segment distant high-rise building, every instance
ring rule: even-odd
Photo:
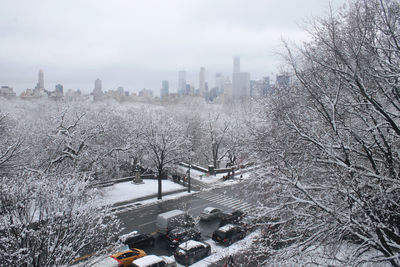
[[[233,66],[233,73],[239,73],[240,71],[240,57],[236,56],[234,57]]]
[[[39,71],[38,78],[38,84],[39,88],[44,89],[44,75],[43,70],[40,69]]]
[[[36,93],[38,93],[44,90],[44,74],[43,70],[40,69],[38,75],[38,81],[35,88],[36,89]]]
[[[102,91],[102,82],[101,80],[97,78],[95,81],[95,86],[94,90],[97,91]]]
[[[220,73],[216,73],[215,80],[215,88],[217,88],[217,93],[219,94],[223,93],[224,89],[224,78],[222,74]]]
[[[250,96],[250,73],[246,72],[240,72],[240,58],[236,56],[234,58],[233,64],[232,85],[232,100],[237,100],[246,98]]]
[[[62,96],[63,96],[63,85],[59,84],[58,83],[55,87],[55,89],[56,93]]]
[[[282,75],[277,75],[276,78],[276,84],[275,84],[277,88],[288,88],[290,84],[290,80],[289,75],[285,74],[280,74]]]
[[[102,86],[102,81],[100,79],[96,79],[95,82],[95,87],[93,91],[93,96],[95,101],[101,99],[103,95]]]
[[[162,87],[160,93],[160,97],[163,98],[169,95],[169,82],[167,80],[163,80],[162,83]]]
[[[237,100],[246,98],[250,96],[250,73],[246,72],[240,72],[236,73],[233,73],[232,80],[232,96],[233,100]]]
[[[178,95],[181,96],[185,94],[186,90],[186,71],[183,70],[178,72]]]
[[[250,83],[250,96],[253,97],[260,97],[269,95],[271,93],[270,78],[266,76],[267,77],[263,77],[263,79],[259,80],[251,80]]]
[[[205,85],[205,67],[201,67],[200,69],[199,76],[199,94],[200,96],[204,96],[205,90],[206,90]]]

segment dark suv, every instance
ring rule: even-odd
[[[189,240],[197,240],[197,241],[201,239],[201,232],[195,228],[192,228],[178,227],[169,232],[167,236],[166,235],[167,241],[167,246],[172,249],[175,249],[180,244]]]
[[[221,227],[227,224],[239,224],[245,215],[245,213],[239,210],[233,210],[235,211],[227,212],[222,212],[219,216],[220,220],[220,224],[219,226]]]
[[[142,234],[135,231],[134,232],[127,234],[120,238],[123,244],[128,245],[130,249],[137,248],[141,248],[139,249],[149,246],[153,246],[155,242],[155,238],[153,236],[146,234]]]
[[[211,248],[209,244],[204,242],[201,242],[193,240],[189,240],[179,245],[177,249],[175,250],[174,254],[175,260],[179,263],[183,265],[190,265],[197,261],[198,261],[210,255],[211,255]]]
[[[246,233],[245,229],[242,226],[238,225],[228,224],[222,227],[213,232],[212,239],[217,242],[226,246],[228,246],[233,243],[245,237]]]

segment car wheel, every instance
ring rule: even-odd
[[[207,256],[210,256],[211,254],[211,249],[208,249],[207,254]]]

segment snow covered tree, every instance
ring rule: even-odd
[[[102,206],[97,189],[89,188],[89,178],[82,174],[77,173],[64,175],[35,173],[31,172],[20,172],[10,177],[0,179],[0,253],[1,265],[8,266],[59,266],[68,264],[75,258],[84,253],[102,248],[112,243],[120,222],[112,215],[108,213],[107,207]]]
[[[189,151],[184,124],[177,123],[171,115],[160,110],[143,112],[143,117],[141,122],[139,122],[141,127],[141,133],[140,138],[142,141],[142,146],[147,152],[147,161],[156,168],[157,172],[158,186],[158,199],[162,199],[162,180],[166,167],[183,159]]]
[[[14,122],[6,115],[0,112],[0,175],[4,175],[8,174],[10,170],[19,167],[23,164],[20,161],[21,147],[23,142],[23,138],[15,135],[12,130]]]
[[[294,80],[290,89],[279,92],[261,107],[252,130],[252,149],[258,153],[257,157],[274,167],[273,172],[261,174],[250,187],[254,192],[254,197],[264,205],[264,211],[257,221],[264,226],[264,235],[260,241],[263,246],[263,253],[256,255],[262,261],[269,255],[286,259],[292,254],[302,254],[311,249],[330,246],[330,253],[321,253],[320,258],[325,255],[340,265],[359,264],[365,261],[377,263],[388,262],[395,266],[400,266],[400,160],[398,151],[400,143],[400,5],[399,1],[359,0],[351,3],[349,8],[315,22],[310,29],[312,40],[296,50],[289,48],[287,58],[293,70]],[[346,257],[339,258],[335,253],[342,250],[345,245]]]

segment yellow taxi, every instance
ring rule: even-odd
[[[116,253],[111,256],[113,258],[122,262],[124,267],[130,266],[132,262],[136,259],[143,257],[147,255],[143,250],[137,249],[131,249],[133,250],[128,250],[121,252]]]

